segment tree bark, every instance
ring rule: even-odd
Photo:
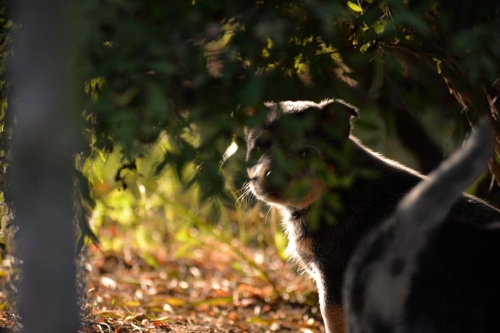
[[[74,158],[79,130],[77,126],[78,110],[75,104],[73,82],[74,76],[70,67],[70,59],[74,41],[72,33],[71,1],[65,0],[35,1],[19,0],[15,8],[17,28],[15,35],[14,49],[15,53],[10,65],[10,70],[14,96],[12,106],[16,122],[13,132],[11,176],[12,194],[15,210],[15,222],[19,228],[18,248],[21,265],[20,297],[18,307],[25,333],[78,332],[78,310],[77,306],[75,248],[75,226],[73,222],[73,196]]]

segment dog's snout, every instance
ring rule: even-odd
[[[254,175],[253,168],[247,168],[246,171],[247,169],[247,174],[249,179],[252,180],[256,180],[257,177]]]
[[[261,181],[270,175],[271,173],[268,163],[262,162],[259,163],[249,168],[247,168],[247,173],[250,180],[254,180]]]

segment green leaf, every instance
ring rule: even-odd
[[[91,176],[90,172],[91,168],[91,158],[86,158],[82,172],[87,178],[91,183]]]
[[[101,184],[102,182],[103,184],[103,178],[102,169],[96,164],[98,163],[92,163],[92,166],[94,173]]]
[[[283,232],[276,232],[274,235],[274,240],[278,256],[284,261],[288,259],[288,255],[286,253],[287,241],[286,237]]]
[[[93,146],[93,151],[98,154],[102,161],[105,162],[106,162],[106,158],[105,153],[104,151],[98,148],[94,147]]]
[[[378,21],[374,23],[373,26],[372,26],[376,34],[380,34],[384,32],[387,22],[385,21]]]
[[[361,13],[363,10],[359,5],[354,3],[350,1],[348,1],[347,4],[350,9],[356,12],[357,12]]]

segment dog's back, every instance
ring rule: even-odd
[[[500,223],[468,223],[449,215],[450,209],[462,195],[463,190],[484,171],[493,151],[494,138],[488,120],[483,120],[462,149],[451,157],[403,198],[392,217],[362,242],[352,259],[346,275],[344,288],[345,308],[348,315],[349,332],[498,332],[497,310],[500,306],[500,270],[496,267],[500,257]]]

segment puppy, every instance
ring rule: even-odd
[[[315,281],[318,289],[320,306],[327,333],[343,332],[345,327],[342,306],[342,287],[345,268],[361,237],[374,227],[380,224],[391,215],[400,199],[424,177],[420,174],[395,162],[382,157],[365,147],[354,137],[350,135],[352,120],[359,114],[356,108],[342,101],[333,99],[316,103],[308,101],[290,101],[266,104],[269,110],[266,119],[260,124],[246,130],[248,187],[257,198],[279,209],[282,216],[282,224],[288,239],[288,252]],[[499,213],[491,207],[469,196],[462,196],[450,212],[456,222],[492,220],[499,217]]]
[[[461,192],[485,170],[494,150],[494,137],[488,120],[483,118],[464,147],[453,155],[426,179],[421,182],[404,197],[391,217],[382,225],[378,227],[361,242],[350,263],[346,274],[344,290],[345,309],[348,316],[348,325],[350,333],[401,332],[499,332],[498,313],[500,306],[500,270],[496,266],[500,261],[500,219],[499,215],[491,216],[481,224],[449,214],[454,204],[462,198]]]

